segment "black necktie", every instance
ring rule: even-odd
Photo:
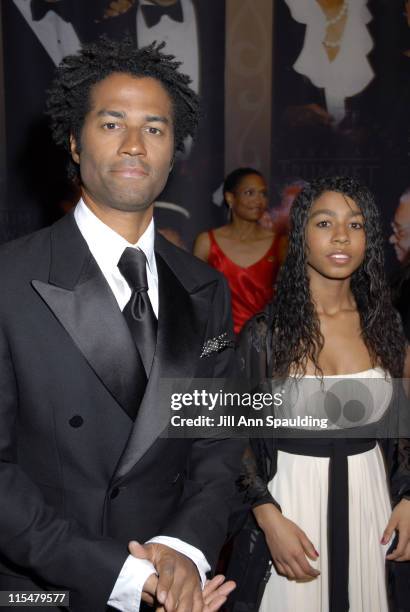
[[[118,263],[118,267],[121,273],[127,282],[132,292],[130,299],[123,310],[123,314],[130,329],[145,370],[146,377],[149,377],[155,350],[156,341],[157,323],[148,294],[148,286],[146,270],[146,259],[145,254],[140,250],[128,246],[124,251]]]
[[[156,4],[142,5],[141,6],[142,13],[144,17],[147,27],[150,28],[154,26],[159,22],[163,15],[167,15],[171,19],[178,22],[183,22],[183,14],[182,7],[180,1],[170,6],[161,6]]]

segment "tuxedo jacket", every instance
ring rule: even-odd
[[[70,609],[77,611],[103,611],[127,555],[127,542],[132,539],[142,542],[158,534],[179,538],[200,549],[212,566],[224,541],[242,448],[241,441],[226,439],[168,439],[160,436],[169,420],[169,397],[160,392],[162,378],[224,377],[230,372],[233,350],[231,346],[200,358],[205,341],[231,330],[230,307],[225,280],[211,268],[157,236],[155,248],[159,282],[159,314],[156,352],[146,390],[135,423],[129,415],[133,408],[133,385],[137,363],[136,349],[124,318],[71,213],[50,227],[0,247],[1,304],[0,308],[0,589],[63,588],[70,591]]]

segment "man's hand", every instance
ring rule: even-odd
[[[144,583],[143,590],[141,595],[141,599],[150,606],[154,606],[155,600],[155,596],[157,588],[158,582],[158,576],[155,574],[151,574]]]
[[[151,606],[153,606],[155,602],[155,598],[158,582],[158,576],[155,574],[151,574],[144,583],[141,598],[144,602]],[[135,541],[133,543],[133,551],[130,550],[130,553],[135,557],[141,559],[148,559],[148,555],[145,549],[142,545]]]
[[[204,604],[198,571],[194,563],[187,557],[167,546],[161,544],[154,543],[143,546],[147,559],[151,561],[159,575],[155,594],[158,602],[163,605],[166,612],[173,612],[178,606],[178,612],[204,612]],[[129,552],[138,558],[142,558],[141,545],[135,542],[129,542]]]
[[[217,612],[226,601],[229,595],[236,587],[235,582],[231,581],[225,582],[225,577],[222,575],[217,575],[211,580],[207,581],[202,592],[203,608],[203,612]],[[155,602],[155,596],[158,585],[158,577],[153,574],[146,581],[143,588],[142,599],[152,607]],[[144,546],[135,541],[130,543],[129,547],[130,553],[137,558],[148,559],[148,554]],[[160,608],[156,608],[157,612],[161,612],[165,609],[162,605]]]
[[[203,602],[203,612],[217,612],[226,601],[229,595],[236,587],[235,582],[231,581],[224,582],[225,578],[223,575],[217,575],[211,580],[206,582],[205,586],[202,592]],[[164,612],[164,607],[156,608],[156,612]]]
[[[226,601],[229,595],[236,587],[235,582],[231,581],[224,582],[226,578],[222,575],[217,575],[211,581],[207,581],[202,593],[204,605],[204,612],[216,612]]]

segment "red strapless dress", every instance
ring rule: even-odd
[[[238,334],[247,320],[257,313],[263,310],[265,306],[273,297],[273,287],[281,264],[283,260],[283,240],[274,238],[271,246],[264,256],[252,265],[245,268],[236,264],[222,251],[215,239],[212,229],[209,233],[211,245],[208,260],[209,265],[220,271],[226,277],[231,291],[232,311],[235,333]]]

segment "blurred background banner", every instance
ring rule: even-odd
[[[152,7],[162,8],[163,0],[6,0],[1,2],[0,99],[0,196],[0,243],[43,226],[62,214],[79,196],[65,180],[64,157],[51,143],[43,108],[54,67],[66,53],[76,52],[81,42],[95,40],[102,32],[117,38],[128,32],[140,47],[154,40],[166,40],[165,50],[175,54],[202,97],[203,115],[196,143],[187,143],[187,153],[178,159],[165,191],[158,199],[155,213],[158,224],[173,239],[189,247],[198,232],[223,224],[227,220],[220,189],[225,174],[240,166],[252,166],[262,172],[268,182],[273,220],[284,217],[293,198],[305,181],[324,174],[348,174],[360,178],[374,191],[383,215],[389,267],[397,265],[397,254],[388,243],[394,220],[398,238],[410,223],[410,182],[409,163],[410,137],[410,0],[174,0],[173,5],[181,7],[182,22],[166,14],[153,21],[149,14]],[[397,220],[394,214],[400,203],[401,211]]]
[[[2,31],[2,5],[0,2],[0,207],[5,200],[6,172],[6,148],[5,125],[4,89],[3,56]],[[0,209],[0,225],[2,223],[1,208]]]
[[[174,0],[180,11],[176,16],[161,11],[170,2],[140,0],[7,0],[2,5],[5,100],[5,119],[7,127],[7,146],[2,146],[7,162],[7,196],[2,198],[1,210],[0,241],[8,240],[49,223],[75,202],[78,194],[65,180],[64,155],[57,152],[50,138],[44,113],[45,98],[55,67],[65,55],[76,52],[82,42],[93,41],[102,33],[117,39],[128,33],[139,47],[155,41],[166,41],[164,51],[175,55],[182,63],[181,70],[191,76],[193,88],[201,95],[203,113],[196,143],[186,142],[186,154],[178,157],[166,189],[159,198],[156,214],[159,226],[173,229],[187,242],[205,225],[215,223],[215,215],[225,216],[221,209],[211,205],[211,198],[221,181],[224,171],[224,84],[225,0]]]
[[[302,178],[308,181],[319,176],[339,174],[348,175],[361,179],[372,189],[383,212],[386,234],[400,196],[409,185],[410,99],[410,2],[396,0],[303,0],[279,0],[275,5],[273,41],[273,59],[272,176]]]

